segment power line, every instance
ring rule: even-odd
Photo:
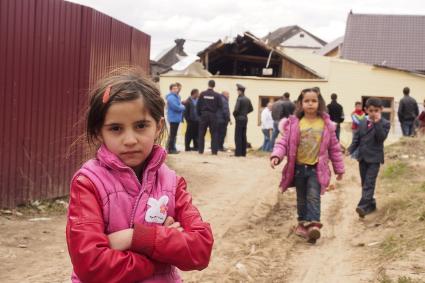
[[[187,41],[197,42],[208,43],[213,43],[214,41],[199,40],[195,39],[184,39]]]

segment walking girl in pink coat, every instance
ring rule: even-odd
[[[328,164],[330,160],[338,180],[342,180],[344,169],[343,157],[340,145],[336,136],[336,128],[326,111],[326,105],[324,99],[316,88],[309,88],[302,91],[298,98],[295,115],[289,117],[284,123],[284,132],[282,137],[275,145],[270,160],[271,167],[274,168],[286,158],[287,161],[283,169],[280,186],[283,193],[289,187],[296,186],[298,223],[294,231],[297,235],[306,239],[311,243],[315,243],[320,237],[320,230],[322,226],[320,219],[320,210],[321,196],[329,185],[331,174]]]

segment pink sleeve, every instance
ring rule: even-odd
[[[280,120],[278,124],[278,128],[281,135],[283,135],[284,131],[284,129],[285,123],[289,120],[286,118],[284,118]]]
[[[342,153],[341,146],[336,136],[336,134],[335,130],[331,130],[330,144],[328,150],[330,159],[332,162],[333,167],[335,174],[343,174],[345,173],[344,162]]]
[[[280,123],[279,124],[279,129],[281,122],[283,125],[283,134],[281,138],[276,142],[272,153],[270,158],[277,157],[278,157],[281,161],[285,155],[286,157],[288,147],[290,130],[290,123],[289,119],[282,119]],[[282,122],[282,120],[286,120],[284,121]]]

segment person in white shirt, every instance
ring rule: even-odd
[[[271,135],[273,128],[273,124],[272,111],[271,111],[273,103],[269,101],[266,108],[264,108],[261,114],[261,126],[264,137],[264,141],[261,150],[267,152],[272,152]]]

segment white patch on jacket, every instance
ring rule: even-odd
[[[148,200],[148,205],[150,206],[147,211],[145,217],[145,221],[150,223],[154,223],[163,224],[165,221],[167,217],[167,209],[168,209],[167,205],[169,200],[168,196],[164,195],[158,201],[154,198],[150,197]]]

